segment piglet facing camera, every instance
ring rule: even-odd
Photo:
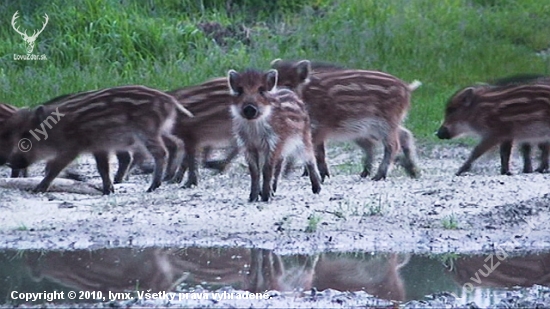
[[[277,89],[277,78],[278,74],[276,70],[265,72],[250,69],[239,73],[233,70],[228,71],[228,83],[232,98],[231,112],[233,120],[233,130],[238,142],[245,149],[245,155],[251,177],[251,190],[249,198],[250,203],[256,201],[260,195],[262,201],[268,201],[277,188],[277,183],[284,159],[290,156],[296,157],[303,160],[309,173],[313,193],[319,193],[321,189],[321,179],[315,163],[315,158],[312,144],[309,117],[304,104],[293,91],[285,89]],[[260,189],[260,172],[263,177],[263,183]]]

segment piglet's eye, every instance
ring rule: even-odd
[[[265,87],[262,86],[258,88],[259,93],[262,95],[264,95],[266,91]]]
[[[241,87],[236,87],[238,88],[234,89],[236,97],[237,96],[239,96],[243,94],[243,88]]]

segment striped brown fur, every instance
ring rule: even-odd
[[[160,184],[167,154],[164,140],[169,140],[174,144],[177,152],[176,157],[181,157],[181,141],[170,134],[178,111],[190,115],[173,97],[163,92],[143,86],[122,86],[117,87],[62,96],[36,108],[19,110],[8,120],[0,132],[2,143],[10,144],[11,153],[0,155],[0,161],[5,160],[12,168],[25,168],[38,160],[48,160],[46,176],[34,191],[45,192],[61,171],[81,153],[90,153],[94,155],[103,184],[104,195],[113,192],[113,186],[110,178],[108,158],[109,153],[130,151],[141,144],[151,153],[156,163],[152,183],[147,192],[155,190]],[[33,143],[29,151],[23,153],[18,147],[18,141],[25,137]],[[47,136],[39,140],[29,132],[38,128],[47,129]]]
[[[421,84],[417,81],[410,85],[391,75],[383,72],[334,68],[328,67],[312,70],[310,62],[305,60],[299,62],[274,60],[271,67],[279,71],[279,85],[296,91],[307,105],[312,124],[312,135],[318,167],[323,179],[329,174],[325,158],[324,144],[327,139],[355,141],[365,152],[366,156],[362,177],[370,176],[372,165],[373,149],[380,141],[384,146],[384,158],[373,180],[384,179],[392,161],[401,147],[406,157],[402,163],[410,177],[417,177],[417,172],[413,160],[414,148],[412,134],[401,125],[410,107],[410,93]]]
[[[537,74],[520,74],[518,75],[510,76],[498,79],[492,82],[491,85],[502,86],[507,86],[518,85],[541,82],[546,84],[550,83],[550,77],[548,76]],[[501,174],[505,175],[509,175],[513,174],[509,170],[509,163],[512,149],[513,141],[507,141],[500,144]],[[547,171],[549,167],[549,161],[550,143],[546,142],[537,144],[540,151],[540,161],[539,165],[535,171],[541,173]],[[529,173],[533,172],[533,168],[531,158],[531,152],[532,148],[530,143],[525,142],[520,144],[520,150],[523,160],[523,173]]]
[[[5,121],[18,110],[18,108],[14,106],[4,103],[0,103],[0,123],[4,122]]]
[[[116,153],[118,164],[118,168],[114,178],[114,182],[115,184],[123,182],[132,166],[140,166],[142,169],[146,157],[148,156],[147,150],[142,147],[138,146],[129,151],[121,151]],[[67,94],[56,97],[42,104],[43,105],[47,105],[56,104],[68,99],[74,100],[87,95],[95,91],[96,90],[81,92],[71,94]],[[164,142],[167,144],[169,152],[169,161],[176,155],[176,145],[172,143],[170,138],[164,138]],[[83,178],[73,172],[70,172],[71,178],[78,180]],[[175,169],[175,166],[170,169]]]
[[[505,147],[511,147],[511,141],[517,141],[523,143],[544,143],[550,141],[550,83],[543,81],[535,81],[527,83],[496,85],[480,85],[464,88],[455,93],[449,100],[446,107],[444,122],[437,132],[437,136],[442,139],[449,139],[468,134],[476,135],[481,137],[481,141],[475,148],[467,160],[460,168],[457,173],[457,176],[469,170],[473,162],[487,151],[499,144]],[[501,170],[507,168],[508,162],[503,160]],[[509,157],[509,153],[504,153],[504,158]]]
[[[2,123],[14,114],[18,109],[17,107],[7,104],[0,103],[0,126],[2,126]],[[62,177],[70,179],[78,180],[82,180],[84,177],[75,171],[73,170],[66,170],[64,175]],[[27,177],[28,175],[28,169],[12,169],[10,178]],[[0,148],[2,148],[1,144]]]
[[[116,154],[119,164],[117,172],[114,178],[114,183],[121,183],[127,174],[130,167],[134,161],[134,153],[137,159],[141,155],[145,155],[143,149],[136,149],[131,153],[123,151]],[[79,96],[85,96],[93,91],[89,91],[87,92],[82,92],[62,95],[49,100],[40,105],[52,105],[61,102],[66,99],[70,98],[74,99]],[[17,107],[0,103],[0,124],[19,109]],[[63,175],[60,177],[82,181],[85,177],[74,170],[69,168],[65,170]],[[28,169],[12,169],[11,178],[23,177],[27,177],[28,173]]]
[[[118,168],[113,181],[115,184],[122,183],[127,176],[132,166],[143,164],[145,159],[148,155],[147,150],[139,146],[132,147],[131,151],[122,151],[116,152],[116,155],[118,163]],[[90,91],[87,91],[61,95],[41,104],[42,105],[51,105],[61,103],[65,100],[76,100],[84,97],[96,91],[95,89]],[[169,161],[175,154],[175,144],[171,143],[171,138],[164,138],[164,142],[167,144],[169,152]],[[73,172],[70,174],[75,176],[78,181],[83,178]],[[152,174],[152,171],[148,172]],[[69,178],[75,178],[74,176]]]
[[[262,201],[268,201],[276,190],[278,177],[285,157],[296,156],[304,161],[309,173],[313,193],[319,193],[321,188],[320,184],[321,180],[316,166],[311,136],[309,117],[304,104],[293,91],[282,89],[277,89],[277,70],[271,70],[266,73],[254,70],[247,70],[241,73],[231,70],[228,73],[229,88],[233,96],[231,108],[231,114],[233,118],[233,131],[239,143],[245,150],[245,156],[248,164],[251,177],[251,190],[249,198],[250,202],[257,201],[260,194]],[[260,172],[263,176],[263,183],[260,191]]]
[[[174,129],[174,134],[183,140],[185,151],[185,157],[180,168],[175,175],[167,175],[167,178],[173,178],[173,182],[181,182],[186,171],[188,170],[188,177],[184,187],[196,186],[198,184],[196,159],[197,157],[197,151],[201,148],[221,147],[230,146],[229,156],[224,160],[210,162],[208,167],[215,168],[222,171],[225,167],[238,153],[238,148],[232,132],[232,124],[229,109],[232,99],[227,86],[227,78],[216,78],[203,83],[202,84],[169,91],[168,93],[176,98],[180,104],[193,113],[194,117],[190,119],[182,119],[178,117]]]

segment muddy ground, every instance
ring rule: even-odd
[[[308,179],[300,176],[301,171],[297,170],[281,182],[275,197],[270,203],[247,203],[250,179],[241,156],[224,175],[201,169],[198,188],[182,189],[177,184],[164,184],[154,193],[145,193],[150,175],[134,175],[124,184],[115,185],[116,194],[108,196],[53,192],[44,194],[36,194],[15,189],[0,188],[0,248],[23,249],[89,249],[128,246],[241,246],[271,249],[278,254],[360,250],[384,252],[451,253],[493,252],[496,246],[507,252],[522,252],[550,249],[549,211],[550,199],[550,174],[521,174],[521,160],[516,152],[512,161],[513,176],[499,176],[498,152],[491,153],[475,163],[473,170],[464,176],[453,176],[473,147],[458,144],[444,145],[423,144],[418,146],[418,164],[421,170],[420,179],[409,179],[400,167],[395,167],[384,181],[376,182],[358,177],[361,170],[361,153],[356,147],[340,144],[330,146],[327,154],[332,177],[326,180],[319,195],[312,194]],[[91,159],[84,157],[79,160],[79,170],[90,178],[88,182],[98,186],[101,182]],[[44,166],[37,165],[30,174],[40,176]],[[0,168],[0,176],[7,177],[10,171]]]

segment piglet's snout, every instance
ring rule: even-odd
[[[436,133],[436,136],[440,139],[449,139],[451,138],[449,130],[445,127],[443,126],[441,127],[440,127]]]
[[[248,104],[243,107],[242,112],[245,118],[250,120],[255,119],[258,115],[258,111],[257,107],[251,104]]]

